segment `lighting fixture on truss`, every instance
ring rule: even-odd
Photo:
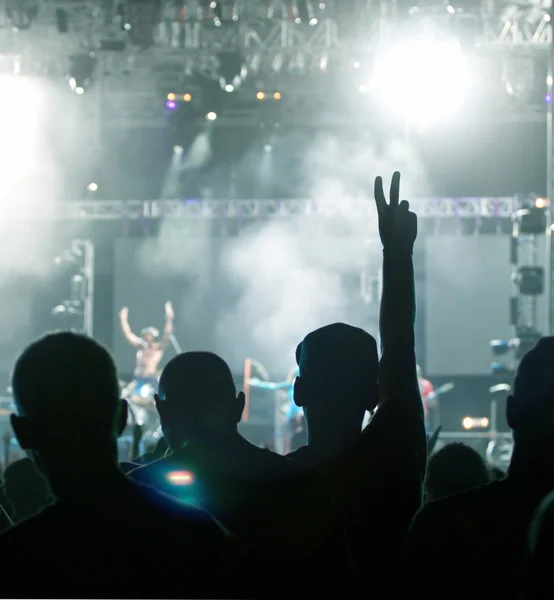
[[[73,273],[70,280],[70,288],[69,299],[63,300],[52,309],[52,315],[64,322],[64,328],[91,336],[93,335],[94,285],[94,244],[88,240],[76,239],[72,241],[71,246],[55,259],[56,264],[69,267]]]

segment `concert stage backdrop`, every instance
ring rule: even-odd
[[[344,237],[301,240],[282,226],[268,225],[239,237],[227,238],[207,234],[205,222],[196,222],[188,227],[168,225],[157,238],[123,238],[116,241],[114,295],[114,313],[122,306],[129,306],[130,325],[137,332],[150,324],[162,330],[164,322],[164,301],[172,300],[176,313],[175,336],[183,350],[209,350],[222,354],[236,374],[242,372],[245,357],[260,360],[274,377],[283,377],[294,363],[294,351],[297,343],[313,328],[336,321],[346,321],[362,326],[377,334],[377,294],[373,305],[364,304],[361,297],[360,271],[351,251],[345,252],[349,241]],[[114,314],[114,352],[121,369],[125,374],[133,370],[134,353],[120,332],[118,316]],[[354,249],[360,259],[365,248],[361,243]],[[166,359],[175,354],[171,348]]]

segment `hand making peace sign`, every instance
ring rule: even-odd
[[[380,237],[385,250],[393,251],[397,253],[406,252],[411,253],[417,236],[417,215],[409,210],[409,203],[405,200],[399,202],[400,172],[395,172],[392,178],[389,203],[387,203],[383,189],[383,181],[381,177],[375,178],[374,194],[378,215]]]

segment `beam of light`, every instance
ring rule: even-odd
[[[206,119],[210,121],[215,121],[217,118],[217,114],[214,112],[210,112],[206,114]]]
[[[206,165],[212,157],[211,128],[210,130],[199,133],[192,143],[189,149],[185,165],[187,169],[199,169]]]
[[[424,125],[441,121],[452,116],[463,105],[471,85],[470,67],[460,45],[455,42],[412,41],[393,46],[387,50],[378,58],[370,88],[379,98],[385,107],[404,117],[409,124]]]
[[[31,80],[24,77],[10,76],[0,76],[0,162],[2,166],[2,176],[0,180],[0,201],[3,201],[13,188],[32,167],[35,160],[39,160],[36,155],[40,153],[39,134],[39,120],[42,98],[39,87]]]

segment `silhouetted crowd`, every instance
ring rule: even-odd
[[[155,400],[164,436],[154,451],[126,463],[118,463],[117,440],[127,425],[128,404],[120,398],[119,376],[110,354],[94,340],[69,332],[50,334],[30,345],[17,359],[11,380],[17,411],[10,420],[15,436],[28,457],[11,464],[5,471],[2,492],[3,533],[0,538],[3,597],[46,598],[212,598],[321,597],[325,596],[523,598],[552,597],[553,583],[549,576],[554,537],[554,338],[545,338],[521,361],[507,405],[507,417],[514,436],[514,452],[507,474],[491,471],[477,452],[462,444],[450,444],[433,453],[436,437],[427,439],[416,368],[413,248],[417,235],[417,217],[399,197],[400,174],[394,174],[387,202],[380,177],[374,184],[383,254],[383,283],[380,320],[381,358],[374,338],[362,329],[338,322],[308,333],[295,350],[299,373],[294,386],[294,402],[305,410],[309,443],[285,457],[255,446],[242,437],[237,430],[245,404],[244,393],[237,392],[230,369],[223,359],[209,352],[186,352],[171,360],[162,372]],[[367,410],[374,415],[362,431]]]

